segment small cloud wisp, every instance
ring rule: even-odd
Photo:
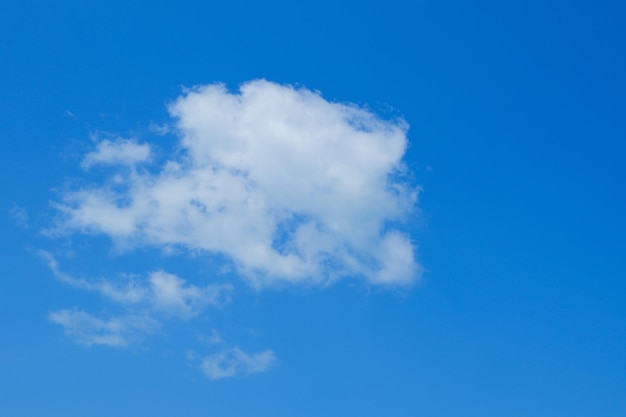
[[[225,349],[219,352],[208,355],[203,358],[201,365],[202,372],[210,379],[215,380],[266,372],[276,363],[276,358],[272,350],[267,350],[256,353],[248,353],[236,346],[234,347]]]
[[[231,284],[216,284],[199,287],[188,283],[175,275],[162,271],[151,272],[148,279],[142,279],[132,276],[126,276],[119,280],[90,280],[74,277],[60,270],[58,262],[49,252],[40,250],[39,254],[46,262],[53,274],[60,282],[78,289],[95,292],[122,308],[123,313],[114,317],[99,318],[81,310],[73,309],[65,309],[51,313],[48,317],[51,321],[64,327],[66,335],[79,344],[86,346],[101,345],[116,347],[125,347],[139,341],[146,335],[160,328],[163,320],[175,318],[181,320],[188,320],[200,315],[207,307],[219,307],[230,301]]]

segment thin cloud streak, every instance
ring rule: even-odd
[[[141,279],[135,276],[126,276],[120,281],[102,279],[96,280],[89,280],[82,278],[77,278],[61,271],[57,260],[48,252],[39,250],[39,255],[44,259],[55,277],[61,282],[79,289],[95,292],[115,302],[130,308],[148,310],[168,316],[175,316],[181,318],[190,318],[196,316],[209,306],[218,307],[230,301],[230,294],[233,285],[227,284],[216,284],[199,287],[188,283],[175,275],[160,270],[150,273],[149,279]]]
[[[152,272],[147,280],[132,276],[124,276],[122,280],[91,280],[74,277],[60,270],[57,260],[49,252],[39,251],[40,257],[45,260],[53,275],[61,282],[74,288],[97,293],[117,305],[123,311],[117,315],[106,317],[99,317],[78,309],[64,309],[50,313],[48,317],[51,321],[63,327],[66,335],[75,342],[83,346],[102,345],[114,347],[126,347],[139,342],[147,335],[162,327],[163,322],[170,319],[189,320],[201,314],[209,307],[218,308],[230,301],[231,284],[217,284],[200,287],[190,284],[175,275],[162,271]]]
[[[63,327],[65,335],[75,343],[87,347],[99,345],[117,348],[127,347],[138,342],[146,335],[155,331],[160,327],[160,323],[150,316],[128,315],[106,318],[99,318],[78,309],[64,309],[48,314],[49,320]]]
[[[249,353],[244,351],[238,347],[225,349],[217,353],[211,354],[203,358],[201,365],[201,370],[209,379],[216,380],[267,372],[276,362],[276,358],[272,350],[267,350],[255,353]]]
[[[86,155],[81,164],[85,170],[95,165],[132,165],[148,161],[151,157],[151,150],[149,145],[145,144],[138,144],[135,140],[131,139],[119,138],[113,141],[106,139],[97,143],[96,150]]]

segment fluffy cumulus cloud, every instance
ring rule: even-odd
[[[50,312],[48,319],[62,327],[68,338],[83,346],[127,347],[164,328],[169,321],[184,322],[203,316],[208,309],[220,307],[231,300],[232,284],[216,284],[222,270],[234,271],[256,288],[290,284],[327,285],[343,278],[360,279],[371,285],[405,287],[418,280],[422,269],[416,260],[416,248],[403,226],[413,214],[419,188],[411,185],[402,160],[408,145],[406,134],[408,126],[403,120],[384,120],[360,106],[328,101],[316,92],[256,79],[231,92],[218,83],[189,89],[169,105],[170,121],[156,131],[175,135],[177,142],[171,155],[135,138],[110,137],[96,142],[93,150],[85,155],[80,166],[97,180],[76,182],[62,191],[55,205],[60,215],[48,232],[49,236],[79,234],[108,236],[123,251],[152,246],[175,254],[182,250],[224,261],[201,285],[155,267],[142,275],[119,274],[116,278],[82,278],[64,272],[51,252],[39,252],[54,276],[63,284],[98,295],[113,306],[96,315],[76,308]],[[274,367],[277,361],[272,349],[251,352],[225,342],[214,329],[212,336],[203,338],[210,348],[209,355],[189,355],[199,370],[212,380],[262,373]],[[12,215],[16,219],[27,218],[17,208]]]
[[[260,80],[244,83],[235,94],[218,84],[189,89],[168,107],[173,121],[170,128],[179,138],[179,150],[157,167],[148,164],[153,151],[149,144],[131,140],[101,141],[81,164],[87,170],[96,165],[109,165],[112,172],[108,179],[84,188],[68,190],[57,205],[61,215],[55,231],[62,233],[78,232],[107,235],[126,248],[141,246],[176,247],[225,256],[251,284],[258,287],[289,283],[309,283],[324,284],[346,277],[360,278],[373,285],[405,286],[419,278],[421,267],[416,261],[414,244],[401,227],[416,203],[417,189],[402,180],[405,169],[402,161],[407,145],[406,122],[384,120],[358,106],[327,101],[315,92]],[[193,313],[192,300],[200,303],[204,296],[163,275],[152,275],[149,286],[154,302],[185,314]],[[245,358],[242,353],[230,353],[230,357]]]

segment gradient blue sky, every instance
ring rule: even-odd
[[[247,2],[41,2],[8,0],[0,4],[0,211],[3,276],[0,282],[0,415],[12,416],[379,416],[482,417],[519,416],[616,417],[626,415],[626,219],[625,181],[626,177],[626,9],[618,2],[517,1],[513,2]],[[182,94],[181,87],[222,82],[234,93],[242,83],[259,78],[321,92],[326,101],[358,104],[390,122],[401,116],[410,126],[404,159],[412,186],[423,187],[415,210],[400,227],[416,244],[415,258],[424,269],[419,284],[385,288],[358,277],[323,286],[307,283],[255,289],[236,271],[218,276],[233,286],[231,301],[189,320],[164,320],[161,329],[126,347],[76,345],[49,316],[66,307],[107,314],[116,308],[101,297],[55,276],[41,251],[55,255],[62,274],[95,278],[166,270],[200,286],[211,283],[225,260],[202,252],[143,247],[121,252],[107,236],[74,232],[60,237],[42,233],[58,223],[57,204],[67,189],[103,179],[104,173],[80,168],[86,154],[95,150],[94,137],[114,135],[156,145],[163,160],[181,151],[174,135],[157,135],[151,127],[171,122],[166,106]],[[201,371],[197,358],[237,346],[250,354],[270,349],[275,358],[263,372],[212,380]]]

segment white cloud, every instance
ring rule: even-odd
[[[109,280],[89,280],[82,278],[76,278],[60,270],[57,260],[48,252],[42,250],[37,253],[44,259],[55,277],[60,281],[75,288],[96,292],[118,303],[125,304],[133,304],[141,302],[146,299],[149,293],[149,287],[134,277],[130,276],[123,280],[117,282]]]
[[[202,333],[196,335],[197,340],[204,344],[210,346],[214,346],[219,345],[225,343],[218,331],[214,329],[212,329],[209,335]]]
[[[201,312],[208,306],[217,306],[222,304],[228,300],[228,294],[232,288],[230,285],[208,285],[204,287],[199,287],[194,285],[188,284],[183,280],[175,275],[167,273],[163,271],[157,271],[150,274],[149,280],[151,293],[151,303],[157,309],[167,314],[182,317],[192,317],[197,315]]]
[[[14,204],[9,212],[10,216],[17,226],[25,229],[29,228],[29,218],[28,214],[24,208],[16,204]]]
[[[148,279],[125,275],[119,280],[104,279],[94,280],[74,277],[60,270],[57,260],[48,252],[40,250],[39,254],[47,263],[54,276],[60,281],[75,288],[98,293],[119,306],[122,310],[122,314],[107,318],[100,318],[83,311],[63,309],[48,315],[51,321],[64,327],[66,335],[75,342],[84,346],[101,345],[116,347],[125,347],[140,341],[143,337],[161,326],[164,319],[174,318],[188,320],[200,314],[208,307],[218,307],[229,301],[232,285],[228,284],[219,285],[215,284],[200,287],[190,284],[175,275],[162,271],[157,271],[150,274]]]
[[[81,164],[82,168],[88,168],[94,165],[102,164],[103,165],[113,165],[117,164],[126,165],[133,165],[139,163],[149,161],[151,154],[151,150],[149,144],[138,144],[134,139],[127,139],[119,138],[113,141],[107,139],[100,141],[97,145],[96,150],[86,155]]]
[[[177,276],[163,271],[152,272],[147,280],[127,275],[116,281],[108,279],[91,280],[73,277],[61,271],[56,260],[49,252],[39,251],[40,256],[45,259],[50,269],[58,280],[73,287],[98,293],[111,300],[135,311],[141,310],[145,314],[152,314],[159,313],[166,316],[186,319],[196,316],[209,306],[217,307],[229,301],[229,295],[233,286],[229,284],[211,284],[201,287],[190,284]]]
[[[152,332],[159,327],[159,322],[149,316],[131,315],[101,319],[80,310],[63,309],[49,314],[49,318],[52,322],[63,326],[66,336],[78,344],[88,347],[95,345],[101,345],[113,347],[126,347],[140,340],[144,335]]]
[[[207,356],[202,360],[201,367],[202,372],[210,379],[215,380],[258,373],[266,372],[276,363],[276,359],[272,350],[267,350],[256,353],[248,353],[237,347],[233,347]]]
[[[384,121],[372,113],[357,106],[330,102],[313,92],[260,80],[244,83],[237,94],[230,93],[221,85],[206,85],[189,90],[170,105],[169,112],[174,119],[173,130],[179,136],[182,153],[167,160],[156,173],[122,169],[108,181],[89,187],[66,192],[57,207],[62,214],[55,231],[65,233],[80,232],[107,235],[126,248],[147,245],[167,248],[173,245],[227,256],[248,281],[257,286],[285,283],[328,283],[344,277],[361,277],[371,284],[390,285],[407,285],[419,278],[421,268],[415,259],[415,248],[409,237],[396,226],[412,212],[418,189],[398,180],[404,170],[402,158],[407,146],[405,121]],[[104,140],[83,161],[85,168],[97,163],[121,163],[131,165],[150,159],[149,145],[124,140],[112,141]],[[162,302],[172,306],[166,298],[177,291],[163,287]]]

